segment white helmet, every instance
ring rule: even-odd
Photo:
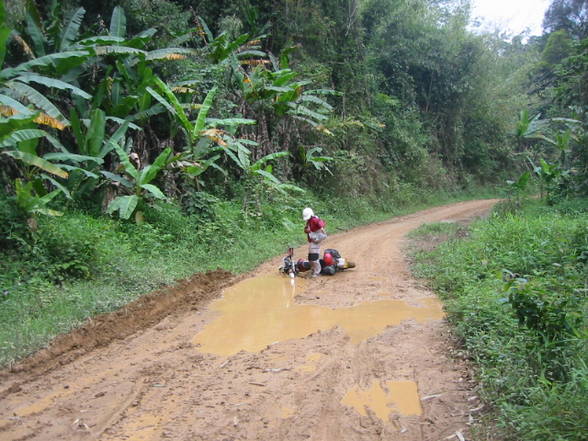
[[[314,214],[313,210],[310,208],[308,207],[303,209],[302,216],[304,221],[308,221]]]

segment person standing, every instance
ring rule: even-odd
[[[307,234],[307,238],[309,245],[308,259],[312,268],[312,278],[321,274],[321,265],[319,260],[320,250],[320,244],[327,236],[325,230],[326,222],[316,216],[311,208],[308,207],[303,210],[302,214],[303,220],[307,222],[303,231]]]

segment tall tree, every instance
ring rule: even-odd
[[[543,25],[545,31],[550,32],[561,30],[567,31],[569,35],[578,39],[582,39],[588,37],[588,0],[553,0],[546,13],[544,18]]]

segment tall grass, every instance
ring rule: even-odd
[[[429,279],[444,300],[449,318],[477,366],[483,397],[494,406],[501,439],[526,441],[559,440],[584,441],[588,432],[588,291],[588,201],[580,200],[549,208],[535,202],[519,213],[496,214],[487,220],[472,224],[467,240],[450,240],[435,250],[418,253],[415,269],[418,275]],[[495,213],[502,213],[499,206]]]

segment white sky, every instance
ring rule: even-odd
[[[479,19],[481,25],[478,29],[485,31],[493,31],[497,28],[510,34],[517,35],[524,31],[527,27],[531,29],[530,35],[542,35],[542,23],[545,12],[552,0],[472,0],[472,19]]]

